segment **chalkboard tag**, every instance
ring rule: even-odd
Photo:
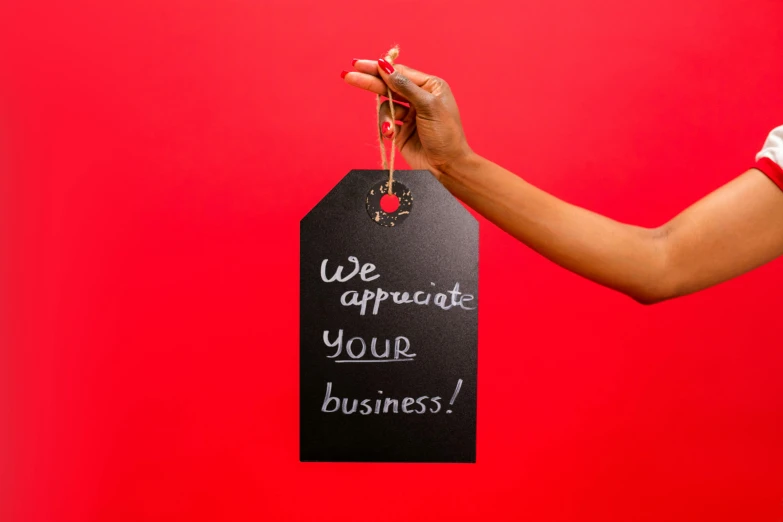
[[[388,170],[352,170],[300,221],[300,461],[384,462],[476,462],[476,442],[478,290],[478,222],[428,171],[396,171],[392,191],[398,198],[397,209],[384,208],[382,197],[388,192]]]

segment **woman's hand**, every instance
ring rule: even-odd
[[[388,87],[393,91],[395,119],[401,121],[401,126],[392,120],[388,100],[382,104],[380,122],[382,136],[392,140],[412,169],[430,170],[438,179],[449,168],[469,158],[473,153],[465,138],[456,102],[447,83],[443,80],[399,64],[392,65],[387,59],[371,60],[357,59],[352,62],[355,70],[350,72],[343,71],[342,76],[347,83],[356,87],[386,96]],[[395,102],[407,103],[409,107]]]

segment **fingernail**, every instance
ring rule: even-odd
[[[352,66],[356,66],[355,65],[358,60],[357,58],[354,58],[351,63]]]
[[[390,122],[383,122],[382,127],[382,134],[386,135],[389,131],[391,126]]]
[[[391,64],[381,57],[378,61],[378,62],[382,69],[388,74],[392,74],[394,71],[394,69]]]
[[[348,71],[343,70],[341,73],[341,78],[343,78],[343,80],[348,73]]]

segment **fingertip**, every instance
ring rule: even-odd
[[[342,79],[346,79],[345,78],[348,73],[349,72],[344,70],[342,71],[341,71],[340,75]]]
[[[394,73],[394,69],[392,65],[387,61],[383,58],[379,58],[381,59],[378,59],[378,63],[381,68],[386,74],[390,74]]]
[[[385,139],[390,139],[390,140],[394,139],[396,129],[390,121],[384,121],[381,126],[381,133]]]

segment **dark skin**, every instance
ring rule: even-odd
[[[395,119],[403,123],[397,126],[391,119],[388,103],[382,105],[381,122],[384,136],[392,140],[412,169],[428,169],[452,194],[517,239],[559,265],[598,283],[621,292],[644,304],[650,304],[695,292],[733,278],[783,255],[783,192],[765,175],[757,169],[750,169],[687,208],[668,222],[656,228],[646,228],[622,223],[563,201],[533,186],[520,177],[474,152],[465,138],[456,101],[447,83],[442,79],[399,64],[392,65],[386,60],[355,60],[354,70],[344,75],[345,82],[358,88],[384,95],[390,87],[395,99],[410,106],[395,104]]]

